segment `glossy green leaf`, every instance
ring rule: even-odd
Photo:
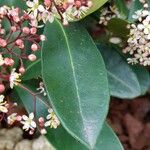
[[[108,22],[108,26],[107,27],[109,31],[114,35],[112,36],[115,36],[123,38],[129,38],[127,37],[129,34],[129,29],[127,29],[128,22],[122,19],[118,18],[114,18],[112,19]]]
[[[116,47],[111,45],[99,44],[98,47],[100,50],[105,62],[108,74],[109,84],[110,91],[111,95],[116,97],[123,98],[133,98],[139,96],[141,93],[141,89],[136,75],[132,69],[127,63],[125,59],[118,53]]]
[[[0,6],[7,5],[7,6],[11,6],[18,7],[22,9],[26,9],[26,2],[22,0],[0,0]]]
[[[26,71],[24,75],[23,76],[22,80],[25,80],[23,81],[37,78],[40,76],[41,76],[41,59],[40,58],[34,62],[32,62],[29,64],[28,65],[26,69]]]
[[[16,86],[15,89],[17,91],[18,95],[22,101],[23,104],[29,113],[34,112],[35,99],[36,97],[36,103],[37,117],[46,116],[47,113],[48,115],[48,110],[50,106],[49,103],[47,103],[46,97],[45,97],[42,95],[37,94],[36,96],[37,90],[35,89],[39,86],[37,85],[39,84],[35,85],[35,81],[28,81],[28,82],[24,84],[20,84],[20,86]],[[21,87],[22,85],[22,89]],[[34,97],[33,95],[34,93]],[[39,112],[41,113],[38,113]]]
[[[132,68],[136,75],[138,79],[141,89],[141,94],[143,95],[149,90],[150,86],[150,78],[149,73],[147,69],[141,66],[133,66]]]
[[[93,6],[86,12],[86,15],[88,15],[92,13],[98,9],[108,1],[109,0],[90,0],[93,2]]]
[[[102,57],[86,30],[79,25],[75,23],[65,27],[57,20],[53,24],[47,23],[44,33],[49,41],[45,41],[42,47],[42,74],[43,78],[48,94],[48,96],[55,111],[65,129],[73,136],[80,141],[89,147],[93,147],[94,146],[102,126],[107,114],[109,101],[109,97],[107,77],[105,66]]]
[[[48,132],[46,135],[46,136],[48,140],[53,146],[57,150],[62,150],[63,147],[63,150],[78,150],[76,149],[83,150],[91,150],[87,148],[78,141],[76,140],[61,126],[56,129],[48,129],[47,128]],[[100,134],[99,135],[97,139],[95,147],[92,150],[112,150],[110,149],[117,150],[123,150],[122,146],[117,137],[110,127],[105,123]],[[29,113],[32,112],[33,112],[33,106],[31,105],[33,100],[33,96],[28,92],[24,90],[19,87],[16,87],[18,93],[25,107]],[[36,112],[37,117],[41,117],[42,116],[46,118],[47,114],[47,107],[46,105],[42,105],[45,104],[40,100],[43,98],[38,98],[37,101],[37,114]],[[35,86],[33,89],[33,85],[31,81],[29,86],[29,84],[24,85],[24,86],[29,88],[33,93],[36,88]]]
[[[126,4],[125,0],[114,0],[115,4],[117,7],[122,17],[123,16],[125,18],[127,18],[129,11],[126,5]]]
[[[63,148],[63,150],[78,150],[76,149],[83,150],[123,150],[123,148],[119,140],[111,128],[105,123],[97,140],[95,147],[92,149],[87,149],[87,148],[77,141],[66,132],[62,127],[57,129],[58,130],[50,130],[47,135],[47,137],[56,149],[57,150],[62,150],[62,146]]]

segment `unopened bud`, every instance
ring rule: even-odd
[[[27,27],[25,27],[22,29],[23,33],[29,34],[30,33],[30,29]]]
[[[5,91],[5,87],[4,84],[0,84],[0,93],[3,93]]]
[[[20,67],[19,70],[20,73],[23,74],[25,73],[25,68],[24,67]]]
[[[36,50],[37,52],[38,48],[37,43],[36,45],[35,43],[31,45],[31,50],[35,52]]]
[[[35,27],[32,27],[30,30],[31,34],[36,34],[37,30]]]
[[[6,40],[5,40],[1,38],[0,39],[0,47],[5,47],[7,44]]]
[[[13,66],[14,64],[14,60],[10,58],[5,58],[4,60],[4,64],[8,66]]]
[[[29,60],[31,61],[35,61],[36,60],[36,56],[34,54],[30,54],[28,57]]]

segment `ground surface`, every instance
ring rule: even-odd
[[[23,131],[19,128],[15,127],[11,129],[1,129],[0,132],[0,150],[52,150],[51,147],[45,138],[42,136],[36,139],[31,140],[25,139],[23,137]]]
[[[113,98],[111,101],[110,107],[110,111],[108,116],[108,120],[111,125],[117,134],[124,146],[125,150],[150,150],[150,95],[146,95],[148,96],[141,97],[133,100],[121,100]]]

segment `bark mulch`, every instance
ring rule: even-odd
[[[110,109],[108,117],[108,121],[118,136],[121,141],[123,145],[125,150],[150,150],[150,95],[148,95],[146,96],[137,98],[133,100],[121,100],[114,98],[112,98],[110,105]]]

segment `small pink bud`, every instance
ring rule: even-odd
[[[22,120],[22,116],[17,116],[16,120],[19,122]]]
[[[3,93],[5,91],[5,87],[4,84],[0,84],[0,93]]]
[[[12,32],[16,32],[17,28],[14,26],[12,26],[11,29]]]
[[[25,73],[25,68],[24,67],[20,67],[19,70],[20,73],[23,74]]]
[[[41,41],[45,41],[46,39],[45,35],[40,35],[40,39]]]
[[[44,0],[44,3],[46,6],[50,6],[51,4],[51,0]]]
[[[30,54],[28,57],[29,60],[31,61],[35,61],[36,60],[36,56],[34,54]]]
[[[33,129],[29,131],[29,134],[32,135],[34,134],[35,130]]]
[[[16,43],[16,45],[20,46],[21,44],[22,46],[23,42],[21,39],[17,39],[15,43]]]
[[[30,33],[30,29],[27,27],[25,27],[22,29],[23,33],[29,34]]]
[[[81,1],[77,0],[75,3],[75,6],[78,8],[80,8],[82,4]]]
[[[1,38],[0,39],[0,47],[5,47],[7,44],[6,40],[5,40]]]
[[[39,123],[44,123],[44,119],[45,118],[41,117],[38,119]]]
[[[68,6],[65,2],[63,5],[64,10],[65,9],[66,10]]]
[[[17,47],[21,48],[19,49],[24,49],[24,47],[25,47],[23,43]]]
[[[37,30],[35,27],[32,27],[30,30],[31,34],[36,34]]]
[[[21,19],[17,16],[13,16],[13,19],[17,24],[20,20]]]
[[[38,48],[37,43],[36,45],[35,43],[31,45],[31,50],[35,52],[36,50],[37,52]]]
[[[10,58],[5,58],[4,60],[4,64],[8,66],[13,66],[14,64],[14,60]]]
[[[27,20],[30,18],[29,15],[30,14],[25,13],[23,16],[24,19]]]

